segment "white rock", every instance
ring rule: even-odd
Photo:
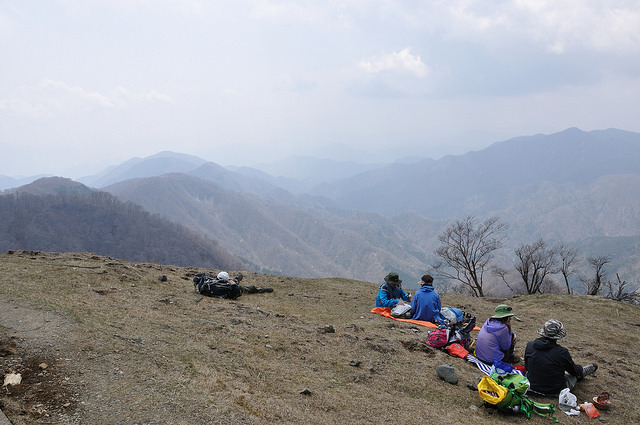
[[[5,387],[9,385],[17,385],[21,384],[21,380],[22,378],[20,373],[16,374],[10,373],[12,374],[6,374],[4,378],[4,382],[3,386]]]

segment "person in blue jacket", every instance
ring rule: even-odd
[[[393,308],[399,303],[405,301],[409,302],[411,294],[404,291],[401,285],[402,281],[399,277],[398,273],[390,271],[384,279],[385,283],[381,284],[376,299],[376,307],[388,307]]]
[[[416,292],[411,302],[411,306],[413,313],[412,319],[433,322],[435,317],[441,311],[441,300],[439,294],[434,290],[433,283],[433,277],[426,273],[421,279],[419,283],[421,286]]]
[[[516,334],[512,331],[511,324],[511,320],[514,315],[511,307],[505,304],[501,304],[495,308],[494,315],[487,319],[480,330],[476,340],[475,355],[477,358],[486,363],[491,364],[498,360],[508,363],[517,363],[521,359],[514,352],[516,340]]]

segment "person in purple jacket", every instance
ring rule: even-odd
[[[508,363],[517,363],[521,359],[514,352],[516,341],[516,334],[512,331],[511,324],[511,320],[514,315],[511,307],[505,304],[496,306],[494,315],[487,319],[480,330],[476,340],[475,352],[475,356],[482,361],[486,363],[491,364],[498,360]]]

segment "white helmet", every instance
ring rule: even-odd
[[[229,275],[227,272],[223,271],[217,275],[217,279],[224,282],[228,282],[229,280]]]

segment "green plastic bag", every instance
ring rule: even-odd
[[[529,390],[530,384],[528,378],[523,375],[516,373],[511,373],[501,374],[493,373],[489,376],[493,379],[498,383],[506,388],[511,389],[515,392],[520,395],[524,395]]]

